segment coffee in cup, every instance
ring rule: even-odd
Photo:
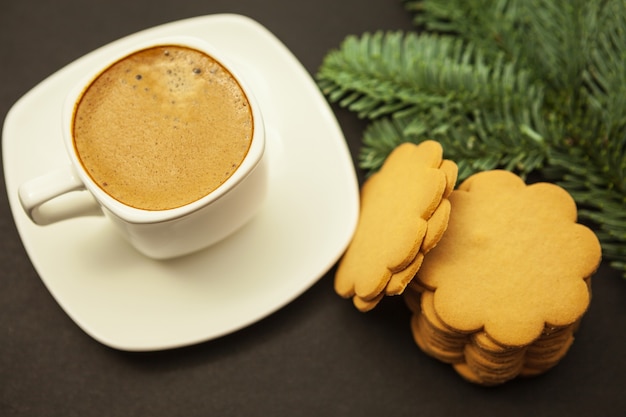
[[[44,225],[76,216],[80,210],[68,210],[68,216],[59,215],[52,200],[75,191],[88,191],[99,209],[135,248],[149,257],[163,259],[188,254],[213,244],[230,235],[250,220],[260,208],[266,195],[268,178],[265,154],[265,129],[260,107],[249,86],[229,61],[228,51],[221,51],[200,39],[177,36],[146,41],[119,49],[117,55],[110,55],[67,95],[62,118],[63,138],[70,164],[23,183],[17,192],[24,210],[34,223]]]
[[[116,62],[101,73],[85,90],[77,103],[73,123],[74,146],[81,163],[96,184],[112,197],[126,205],[145,210],[167,210],[185,205],[204,197],[225,182],[240,165],[249,149],[253,132],[253,120],[247,97],[232,74],[213,58],[202,51],[177,45],[161,45],[134,53]]]

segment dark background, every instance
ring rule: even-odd
[[[399,298],[388,298],[371,313],[358,313],[349,302],[336,297],[332,287],[333,269],[310,290],[283,309],[252,326],[222,338],[194,346],[168,351],[144,353],[120,352],[98,344],[79,329],[53,300],[31,265],[14,226],[2,180],[0,204],[0,416],[321,416],[446,416],[465,415],[548,416],[563,415],[590,416],[625,416],[626,408],[626,281],[604,263],[593,281],[593,301],[571,350],[557,367],[541,377],[512,381],[500,387],[487,389],[464,382],[451,368],[424,355],[413,343],[409,329],[409,314]],[[317,1],[259,0],[133,0],[1,0],[0,5],[0,113],[2,120],[15,101],[44,78],[87,52],[123,36],[166,22],[202,15],[227,12],[244,14],[262,23],[288,46],[310,73],[314,75],[327,51],[338,46],[346,35],[382,29],[412,29],[410,17],[399,0],[321,0]],[[351,113],[334,108],[354,156],[358,151],[364,124]]]

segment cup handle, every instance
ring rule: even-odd
[[[72,166],[68,165],[67,167],[53,171],[30,180],[21,185],[18,190],[18,194],[21,205],[28,216],[35,224],[41,225],[45,225],[59,221],[66,217],[75,217],[76,213],[61,217],[57,215],[51,216],[41,213],[39,209],[42,205],[69,192],[76,191],[85,190],[85,186]]]

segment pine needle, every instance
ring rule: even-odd
[[[458,163],[460,180],[478,171],[499,168],[514,171],[523,176],[536,172],[566,188],[578,203],[580,218],[592,223],[602,244],[604,257],[626,276],[626,2],[606,0],[403,0],[407,10],[414,14],[416,32],[379,32],[348,36],[340,46],[326,55],[317,75],[319,86],[328,99],[371,121],[363,136],[359,166],[369,172],[378,170],[389,153],[402,142],[418,143],[427,139],[439,140],[447,157]]]

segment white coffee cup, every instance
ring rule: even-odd
[[[227,56],[204,41],[190,37],[168,37],[140,43],[118,54],[112,59],[93,71],[69,93],[63,109],[63,139],[69,159],[69,165],[30,180],[18,187],[19,198],[24,210],[33,222],[42,226],[55,221],[54,216],[45,216],[42,208],[58,197],[74,191],[88,191],[103,213],[138,251],[151,258],[166,259],[191,253],[207,247],[230,235],[249,221],[259,210],[265,197],[267,188],[267,170],[265,154],[265,128],[260,108],[249,86],[234,67],[229,62]],[[232,75],[241,88],[248,102],[253,122],[252,138],[248,151],[240,165],[224,183],[202,198],[176,208],[157,210],[139,209],[118,201],[97,185],[82,164],[74,144],[73,127],[76,106],[88,86],[107,68],[136,52],[161,45],[176,45],[198,50],[213,58]]]

